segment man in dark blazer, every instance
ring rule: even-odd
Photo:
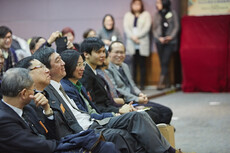
[[[49,103],[54,112],[55,117],[56,129],[56,134],[57,138],[60,138],[70,134],[78,133],[84,130],[90,129],[94,129],[93,120],[91,120],[89,114],[78,110],[74,111],[74,107],[68,102],[69,98],[64,95],[59,89],[61,86],[60,81],[66,74],[64,66],[66,64],[62,60],[59,54],[55,52],[52,48],[42,48],[35,52],[34,57],[39,60],[46,65],[47,68],[49,68],[51,77],[51,82],[45,89],[49,96]],[[95,129],[95,133],[102,133],[102,130],[104,136],[107,141],[111,141],[115,143],[116,148],[123,152],[133,152],[131,148],[126,141],[120,134],[115,132],[110,132],[115,130],[104,132],[104,129],[100,128],[99,130]],[[108,123],[108,119],[106,119],[100,122],[103,124]],[[66,102],[66,97],[68,99]],[[76,115],[76,111],[78,114]],[[96,127],[96,122],[95,125]],[[109,151],[110,152],[113,150]]]
[[[52,120],[52,127],[50,123],[48,127],[47,126],[48,131],[52,132],[52,136],[51,133],[48,138],[60,140],[57,148],[61,151],[62,147],[61,146],[65,146],[66,144],[71,142],[75,144],[75,146],[73,145],[69,145],[74,147],[74,149],[70,147],[68,148],[72,151],[77,151],[81,149],[92,148],[89,150],[93,153],[97,153],[112,152],[116,153],[118,151],[113,143],[109,142],[102,141],[98,141],[100,137],[93,131],[91,132],[88,130],[81,133],[72,133],[70,132],[65,134],[66,137],[62,138],[58,135],[56,133],[56,129],[63,130],[55,126],[54,122],[60,118],[59,113],[56,113],[58,112],[52,110],[49,104],[53,102],[53,98],[51,100],[49,95],[45,90],[44,92],[45,87],[49,85],[51,77],[50,76],[50,72],[48,68],[43,64],[32,56],[29,56],[19,61],[16,66],[19,67],[25,68],[30,70],[29,75],[30,73],[30,75],[34,81],[35,87],[36,88],[35,93],[36,93],[34,101],[31,101],[29,105],[33,107],[33,112],[35,110],[40,120]],[[47,101],[44,102],[44,96]],[[32,118],[31,121],[35,121]],[[66,146],[64,149],[67,150]],[[40,99],[39,101],[35,99]],[[67,139],[71,141],[67,141],[66,142]],[[48,104],[48,100],[50,101]],[[44,135],[46,134],[41,133]],[[41,96],[36,96],[39,95]],[[45,124],[46,126],[46,121]]]
[[[159,147],[159,144],[156,144],[155,140],[159,140],[159,137],[161,137],[161,135],[157,129],[155,125],[148,115],[144,112],[143,113],[141,118],[137,118],[135,119],[131,116],[134,114],[139,114],[141,113],[132,112],[128,113],[127,113],[120,116],[110,118],[110,119],[108,123],[103,125],[104,128],[106,133],[107,129],[114,128],[111,130],[117,130],[118,133],[122,126],[122,129],[128,131],[130,134],[130,136],[124,135],[124,136],[128,141],[129,143],[130,138],[134,138],[139,145],[143,148],[147,150],[147,152],[154,152],[151,147],[149,149],[147,146],[151,145],[155,147],[155,149]],[[79,80],[80,79],[82,78],[82,73],[83,75],[85,65],[81,56],[77,52],[69,50],[70,51],[65,51],[61,53],[61,56],[65,63],[66,76],[65,77],[61,82],[66,92],[69,96],[75,102],[77,106],[81,105],[83,106],[78,109],[82,108],[82,111],[87,112],[91,114],[104,114],[96,110],[98,109],[92,109],[96,107],[92,104],[92,103],[88,97],[84,87]],[[138,123],[140,119],[144,122],[142,123]],[[161,140],[160,144],[165,142],[163,141],[165,140]],[[133,148],[136,148],[136,145],[132,145]],[[133,132],[137,134],[133,135]],[[136,139],[136,136],[140,138]],[[87,106],[84,106],[84,102],[85,104]],[[128,126],[130,128],[127,128],[127,124]],[[148,139],[152,139],[150,140],[148,142]],[[140,125],[142,125],[141,129]],[[151,128],[151,132],[149,131]]]
[[[103,112],[110,112],[119,113],[121,114],[129,112],[134,111],[134,109],[131,104],[133,103],[123,105],[120,109],[119,107],[113,106],[114,101],[110,94],[106,88],[106,85],[102,79],[97,75],[96,68],[98,65],[102,65],[105,59],[105,50],[104,43],[98,38],[89,38],[81,44],[81,52],[84,53],[84,57],[87,64],[86,65],[84,73],[82,79],[80,80],[88,92],[92,100],[100,111]]]
[[[76,104],[71,98],[67,96],[60,83],[61,79],[66,76],[65,65],[59,54],[55,52],[51,48],[47,49],[43,48],[42,50],[38,50],[34,55],[36,54],[36,59],[38,59],[50,69],[51,81],[50,85],[45,89],[53,100],[50,104],[53,110],[60,115],[59,119],[62,120],[61,124],[57,123],[59,128],[64,128],[69,131],[74,130],[80,130],[93,129],[98,133],[103,131],[103,134],[105,134],[105,138],[109,136],[116,134],[120,135],[122,139],[124,137],[123,143],[128,142],[136,152],[163,152],[171,150],[172,148],[170,145],[160,133],[154,122],[151,119],[145,112],[141,113],[137,112],[132,112],[110,118],[105,118],[102,120],[92,120],[90,115],[86,112],[79,110]],[[125,150],[125,152],[131,152],[127,148],[120,148],[120,151]],[[79,129],[72,129],[77,126]],[[68,124],[67,126],[64,124]],[[92,38],[95,39],[99,38]]]
[[[117,41],[115,41],[110,45],[109,50],[110,63],[108,68],[106,71],[114,85],[120,94],[124,96],[124,99],[126,103],[133,101],[137,103],[148,107],[152,107],[152,111],[156,113],[157,116],[159,116],[157,120],[155,118],[153,119],[157,125],[159,123],[164,123],[169,124],[171,120],[172,114],[172,110],[169,108],[160,104],[152,102],[149,101],[146,95],[141,92],[134,82],[131,75],[128,65],[124,63],[125,57],[125,47],[121,42]]]
[[[57,142],[54,140],[46,140],[40,133],[48,132],[44,125],[39,123],[36,114],[30,106],[26,106],[33,98],[37,103],[34,93],[34,84],[32,79],[29,74],[29,70],[24,69],[20,68],[11,68],[4,74],[1,85],[3,98],[0,103],[0,148],[1,152],[14,153],[49,153],[53,152],[57,146]]]

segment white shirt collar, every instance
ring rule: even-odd
[[[87,64],[95,74],[96,76],[97,74],[96,70],[95,70],[90,66],[91,65],[87,63]]]
[[[120,66],[115,64],[114,64],[117,69],[119,70]]]
[[[50,80],[50,84],[56,89],[59,89],[61,85],[60,82],[57,82],[53,80]]]
[[[23,111],[23,110],[11,105],[7,103],[2,99],[3,104],[4,103],[11,108],[21,117],[22,117]]]

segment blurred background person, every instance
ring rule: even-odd
[[[74,29],[72,29],[69,27],[65,27],[64,30],[63,28],[61,32],[63,37],[67,37],[67,40],[71,43],[73,44],[72,50],[73,49],[77,51],[79,51],[80,47],[80,45],[78,43],[74,42],[75,38],[75,34],[73,30]]]
[[[46,41],[46,39],[42,37],[38,36],[34,36],[36,37],[32,37],[29,41],[29,46],[31,54],[35,54],[33,53],[38,50]]]
[[[103,19],[102,24],[103,28],[98,31],[98,34],[97,34],[100,39],[104,42],[105,46],[105,47],[108,51],[108,46],[110,45],[112,41],[122,41],[122,38],[119,31],[115,26],[115,22],[114,17],[110,14],[106,14]]]
[[[130,6],[131,10],[125,14],[123,24],[124,22],[124,29],[126,36],[126,44],[127,54],[132,55],[133,55],[133,77],[135,82],[137,83],[137,69],[139,65],[140,71],[140,89],[142,90],[144,89],[146,74],[146,59],[150,54],[150,33],[152,21],[151,16],[149,12],[145,11],[144,6],[142,0],[132,0]]]
[[[22,38],[15,35],[12,35],[12,42],[11,49],[12,47],[15,51],[16,55],[18,59],[18,61],[22,59],[31,55],[27,41]]]
[[[83,39],[90,37],[96,37],[97,35],[95,30],[90,28],[86,30],[83,34]]]
[[[18,60],[15,50],[11,47],[12,43],[12,30],[9,28],[5,26],[0,26],[0,49],[2,49],[2,51],[4,58],[4,65],[2,70],[1,73],[0,77],[4,76],[3,75],[3,72],[7,71],[10,68],[14,67],[15,65],[18,61]]]
[[[0,72],[1,72],[4,65],[4,58],[1,48],[0,49]],[[0,78],[0,99],[2,99],[1,85],[1,81],[2,81]]]
[[[177,35],[179,28],[179,23],[177,15],[175,11],[171,9],[171,4],[170,0],[157,0],[156,3],[156,7],[158,11],[156,12],[154,17],[153,32],[157,48],[160,61],[161,69],[160,79],[158,84],[157,89],[160,90],[170,87],[169,74],[168,68],[169,66],[170,58],[172,54],[176,49],[177,41]]]
[[[44,37],[37,36],[33,37],[32,38],[28,40],[28,42],[30,49],[31,54],[33,54],[40,48],[45,46],[50,47],[51,47],[54,42],[56,42],[56,50],[58,52],[60,52],[67,49],[71,49],[74,48],[73,44],[69,41],[65,40],[67,41],[65,43],[63,38],[62,36],[61,38],[62,34],[59,31],[53,32],[48,39],[47,41]],[[60,41],[63,41],[63,42],[61,42],[57,43],[57,41],[55,40],[60,39],[58,38],[63,39]]]

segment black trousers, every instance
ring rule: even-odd
[[[153,107],[150,110],[146,111],[154,122],[157,124],[162,123],[170,124],[173,113],[171,109],[170,108],[160,104],[152,102],[149,101],[147,104],[139,104],[137,105],[142,105],[148,107]]]
[[[168,70],[170,59],[175,48],[175,44],[166,44],[156,43],[157,48],[160,61],[161,71],[161,75],[167,76],[166,75],[168,74]]]
[[[136,50],[136,54],[133,55],[133,77],[135,82],[137,82],[137,69],[139,65],[140,71],[140,86],[143,87],[144,87],[145,83],[146,75],[146,58],[145,56],[141,56],[139,53],[139,50]]]

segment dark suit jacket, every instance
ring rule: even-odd
[[[30,152],[37,153],[50,153],[54,151],[57,145],[55,140],[46,140],[45,137],[39,136],[34,129],[31,129],[19,115],[13,110],[8,106],[1,101],[0,104],[0,150],[1,152],[14,153],[32,153]],[[30,113],[30,117],[34,122],[36,119],[36,115],[32,108],[30,108],[26,106],[25,109],[28,109]],[[34,127],[39,131],[43,129],[37,120],[37,123],[33,123]]]
[[[70,98],[74,100],[74,101],[80,110],[81,109],[83,111],[88,112],[88,109],[85,102],[84,101],[81,97],[77,89],[73,84],[72,82],[65,78],[61,80],[62,87],[63,87],[66,93]],[[89,103],[92,108],[95,109],[98,114],[92,113],[91,115],[90,113],[91,117],[92,118],[100,120],[107,117],[113,117],[113,114],[111,113],[101,113],[93,103],[94,102],[91,102],[87,94],[86,90],[83,85],[81,91],[81,92],[84,97]]]
[[[103,81],[100,77],[95,75],[95,74],[92,70],[88,65],[86,65],[84,73],[82,79],[80,80],[85,87],[88,92],[89,92],[93,102],[95,102],[95,104],[100,111],[103,112],[111,112],[118,113],[120,109],[112,105],[112,100],[109,96],[107,92],[104,87],[105,87],[105,85]]]
[[[74,116],[72,112],[66,104],[62,98],[51,84],[45,88],[45,90],[49,95],[49,103],[54,112],[56,127],[56,134],[58,139],[67,135],[77,133],[83,130]]]

